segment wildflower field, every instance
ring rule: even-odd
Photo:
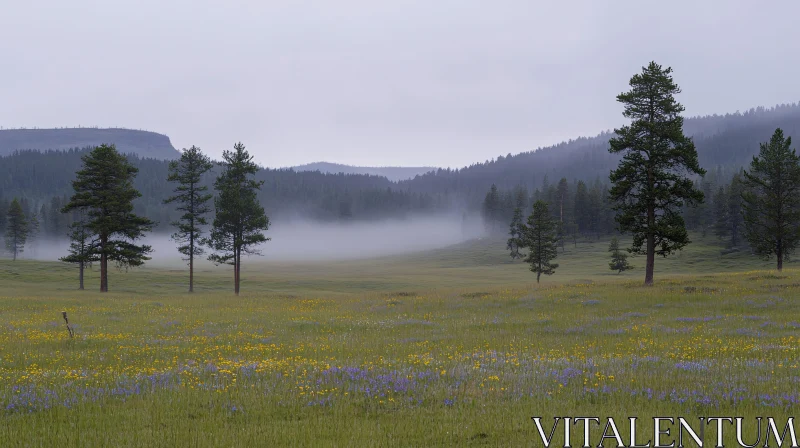
[[[245,274],[242,296],[234,297],[227,289],[227,272],[208,273],[207,289],[190,296],[182,291],[183,272],[149,269],[112,274],[112,293],[76,292],[68,282],[73,271],[56,263],[0,261],[0,446],[253,446],[542,446],[531,416],[601,416],[626,417],[736,415],[750,419],[744,435],[755,437],[755,416],[786,418],[800,409],[800,309],[800,271],[791,268],[779,274],[762,268],[732,272],[662,275],[654,288],[641,287],[640,272],[616,276],[604,273],[586,278],[606,261],[578,254],[586,263],[536,285],[522,264],[482,268],[479,262],[457,266],[447,259],[418,258],[417,269],[400,260],[371,272],[366,261],[359,272],[346,263],[330,270],[321,265],[293,278],[299,268],[253,265]],[[76,336],[70,339],[60,312],[67,311]],[[704,436],[711,446],[716,435],[709,427]],[[653,437],[649,425],[640,438]]]

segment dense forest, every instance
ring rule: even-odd
[[[516,155],[508,155],[460,169],[440,169],[405,181],[393,182],[384,177],[360,174],[330,174],[317,171],[297,172],[291,169],[261,169],[255,177],[265,182],[258,197],[272,219],[279,220],[296,217],[323,221],[379,219],[401,217],[409,214],[445,211],[483,212],[489,228],[502,228],[505,233],[517,200],[524,200],[526,208],[538,197],[554,204],[560,187],[568,192],[561,200],[570,202],[566,214],[578,211],[586,217],[575,216],[574,221],[581,233],[609,233],[613,228],[613,221],[606,197],[609,173],[618,163],[618,156],[608,153],[608,142],[613,134],[606,132],[595,137],[578,139]],[[699,188],[706,193],[707,202],[697,209],[685,210],[689,228],[708,230],[713,226],[713,199],[719,188],[729,185],[733,177],[758,151],[760,143],[768,140],[775,128],[781,127],[787,136],[800,137],[800,104],[791,104],[768,108],[752,109],[746,112],[685,119],[684,131],[694,138],[701,165],[709,172],[705,177],[696,179]],[[87,148],[63,151],[17,151],[11,155],[0,157],[0,217],[12,198],[19,198],[27,215],[36,217],[44,231],[63,234],[70,218],[54,216],[72,191],[71,183]],[[129,159],[139,170],[134,186],[144,195],[135,202],[136,212],[159,223],[160,229],[177,217],[172,207],[163,203],[173,188],[167,181],[168,161],[129,155]],[[204,181],[210,186],[218,171],[217,166],[206,174]],[[550,210],[564,210],[561,205]],[[487,199],[492,203],[487,211]]]

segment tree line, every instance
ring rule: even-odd
[[[167,204],[174,204],[181,216],[171,223],[176,229],[172,237],[179,244],[178,250],[189,264],[189,292],[194,291],[194,259],[204,254],[204,247],[212,249],[208,259],[215,263],[232,265],[234,272],[234,291],[237,296],[240,290],[240,270],[243,254],[258,254],[257,245],[269,240],[263,235],[271,223],[256,195],[264,183],[253,178],[259,168],[243,144],[237,142],[232,151],[223,152],[222,168],[214,183],[215,196],[208,193],[208,187],[201,182],[203,177],[215,164],[196,146],[182,152],[180,159],[169,163],[167,181],[175,184],[173,195],[163,200]],[[50,216],[70,217],[68,226],[70,239],[69,253],[60,260],[78,266],[79,289],[84,289],[84,270],[96,263],[100,265],[100,292],[109,291],[108,273],[111,262],[120,268],[137,267],[150,259],[151,246],[138,243],[156,225],[154,221],[135,212],[134,201],[143,195],[133,185],[139,170],[111,144],[103,144],[82,155],[82,165],[72,182],[73,195],[62,204],[54,200],[51,205]],[[36,212],[25,211],[19,199],[13,198],[4,214],[5,242],[15,261],[36,231]],[[203,235],[213,197],[215,213],[208,236]]]
[[[431,213],[444,210],[461,203],[456,201],[455,195],[411,192],[402,189],[395,183],[383,177],[360,174],[329,174],[317,172],[298,172],[288,169],[270,169],[258,167],[254,179],[264,182],[257,194],[259,201],[275,217],[286,219],[301,218],[324,222],[396,218],[419,213]],[[20,151],[8,156],[0,156],[0,207],[4,197],[8,203],[14,196],[29,203],[30,212],[38,213],[43,205],[50,213],[50,204],[55,198],[63,204],[72,192],[71,182],[76,171],[80,169],[83,156],[93,148],[76,148],[64,151]],[[167,178],[169,174],[169,162],[126,154],[128,161],[140,171],[133,181],[135,188],[143,194],[134,201],[135,212],[165,226],[180,216],[180,212],[163,202],[170,194],[171,189]],[[219,163],[212,161],[214,167],[202,176],[200,183],[211,188],[222,167]],[[45,233],[60,236],[66,234],[66,222],[55,232],[42,228]]]
[[[583,181],[575,182],[573,190],[565,177],[552,187],[546,181],[534,193],[533,205],[527,220],[523,220],[529,200],[529,193],[522,185],[501,193],[493,183],[483,200],[483,215],[489,231],[496,231],[499,222],[510,220],[507,245],[511,258],[526,261],[539,280],[542,274],[552,275],[557,267],[558,246],[569,236],[618,232],[631,235],[633,241],[626,252],[645,256],[645,285],[653,285],[656,256],[667,257],[691,243],[688,232],[691,227],[704,232],[711,230],[730,247],[736,248],[742,240],[747,242],[752,253],[768,260],[775,257],[779,272],[800,243],[800,159],[791,147],[791,137],[785,136],[782,129],[775,129],[769,141],[760,143],[758,154],[752,157],[748,168],[735,173],[727,184],[722,183],[721,169],[712,180],[705,179],[707,171],[701,167],[693,139],[685,136],[682,115],[684,107],[674,99],[681,90],[672,78],[672,71],[653,62],[630,79],[631,90],[618,95],[617,100],[624,105],[623,115],[632,122],[616,130],[608,142],[610,154],[621,154],[618,166],[609,174],[610,188],[597,181],[589,194]],[[631,268],[615,236],[608,247],[611,254],[610,269],[620,272]],[[608,220],[610,209],[614,225]]]
[[[396,185],[381,176],[331,175],[260,169],[240,144],[224,154],[222,163],[214,164],[196,148],[184,151],[179,161],[167,162],[121,155],[112,144],[82,151],[19,152],[0,163],[0,188],[9,191],[59,192],[38,204],[25,195],[9,195],[13,200],[0,200],[6,244],[15,258],[42,228],[62,231],[68,225],[73,242],[68,260],[82,265],[101,262],[101,289],[107,290],[107,264],[110,259],[122,266],[139,266],[152,249],[131,243],[158,224],[155,215],[178,226],[175,236],[190,265],[190,284],[194,257],[202,254],[202,246],[212,248],[211,261],[233,264],[237,292],[242,254],[253,253],[269,224],[263,205],[276,201],[298,212],[308,203],[339,219],[382,215],[384,211],[438,210],[456,203],[467,209],[480,206],[488,231],[495,232],[512,221],[508,246],[513,257],[527,259],[539,276],[552,274],[558,265],[550,263],[568,240],[620,232],[633,237],[627,252],[646,256],[645,284],[652,284],[656,255],[666,257],[690,244],[688,230],[712,231],[736,248],[743,235],[753,253],[767,258],[776,257],[779,270],[800,242],[800,168],[789,137],[778,127],[768,142],[762,143],[745,171],[723,164],[707,174],[694,141],[719,138],[729,120],[744,121],[737,135],[747,132],[745,141],[760,133],[765,123],[800,117],[797,105],[684,123],[683,106],[674,99],[681,90],[673,80],[671,70],[652,63],[630,79],[631,90],[616,96],[631,123],[589,141],[604,146],[616,165],[607,179],[587,182],[578,175],[570,182],[565,175],[552,185],[546,172],[532,193],[529,186],[535,175],[518,171],[529,165],[516,166],[520,181],[503,191],[500,187],[514,180],[509,163],[554,156],[552,151],[522,154],[458,170],[440,170]],[[568,158],[583,154],[583,162],[597,168],[610,160],[592,152],[570,150],[571,142],[561,149]],[[209,209],[204,207],[212,181],[216,192],[213,223],[209,237],[200,236]],[[64,192],[65,170],[78,165],[78,178],[69,182],[73,195],[68,199]],[[488,172],[498,181],[481,192],[474,187],[484,183]],[[623,265],[619,250],[611,246],[615,266]],[[186,186],[167,197],[171,181]],[[736,158],[755,151],[736,147]],[[190,171],[186,157],[200,157]],[[137,183],[143,172],[148,182]],[[691,127],[697,139],[686,136]],[[556,173],[555,165],[543,167]],[[577,163],[573,172],[582,173]]]
[[[608,152],[609,142],[616,134],[610,130],[593,137],[583,137],[516,155],[509,154],[459,169],[440,169],[402,182],[392,182],[382,176],[326,174],[318,172],[298,172],[288,169],[259,169],[255,179],[265,182],[258,194],[259,200],[275,220],[297,216],[320,221],[339,221],[393,218],[418,213],[428,213],[451,209],[480,212],[487,191],[494,183],[500,192],[511,191],[521,185],[532,195],[537,188],[545,195],[544,185],[557,186],[560,179],[567,178],[572,196],[577,192],[577,181],[582,180],[590,194],[598,182],[607,190],[611,188],[608,173],[619,164],[622,154]],[[756,108],[740,113],[688,118],[683,123],[684,134],[691,137],[697,151],[699,164],[709,170],[705,177],[694,176],[692,180],[708,200],[713,197],[719,184],[730,180],[757,152],[760,142],[767,140],[776,128],[782,129],[787,137],[800,137],[800,104],[786,104],[770,108]],[[56,197],[63,202],[71,193],[72,174],[81,167],[81,156],[92,148],[77,148],[69,151],[19,151],[13,155],[0,157],[0,198],[5,197],[8,204],[14,196],[27,202],[32,212],[39,214],[43,204],[49,210],[51,201]],[[136,213],[164,225],[177,219],[179,212],[162,202],[169,195],[168,162],[127,154],[129,161],[140,170],[133,184],[143,195],[133,202]],[[686,224],[692,229],[713,230],[713,212],[709,200],[683,213]],[[216,165],[203,176],[202,183],[211,188],[220,168]],[[513,212],[514,206],[506,208],[503,228]],[[42,236],[50,232],[48,226],[41,226]],[[605,222],[607,227],[614,227],[613,217]],[[610,229],[595,231],[600,234],[609,234]]]

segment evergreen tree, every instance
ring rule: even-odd
[[[49,219],[47,208],[44,204],[39,208],[38,218],[40,229],[44,234],[50,234],[48,225]]]
[[[703,177],[700,182],[700,188],[703,194],[704,199],[712,200],[710,204],[705,200],[701,203],[697,204],[696,208],[699,210],[701,224],[700,228],[702,237],[705,237],[709,229],[714,227],[715,219],[715,210],[713,202],[713,183]]]
[[[773,255],[777,258],[777,270],[782,270],[784,260],[788,260],[800,241],[800,159],[791,145],[791,138],[785,138],[781,129],[776,129],[769,142],[760,144],[760,154],[753,157],[749,171],[743,171],[743,202],[746,236],[754,252],[767,260]]]
[[[514,209],[520,208],[524,216],[528,207],[529,201],[529,193],[526,187],[519,185],[515,188],[514,199],[515,197]]]
[[[568,224],[572,214],[569,211],[569,188],[567,178],[561,178],[556,188],[556,194],[558,207],[557,232],[558,240],[563,252],[565,249],[564,245],[568,230]]]
[[[75,192],[62,211],[66,213],[75,210],[86,211],[86,227],[98,242],[90,247],[90,256],[98,258],[100,265],[100,291],[108,292],[108,262],[113,261],[121,268],[140,266],[149,259],[148,255],[153,249],[147,245],[136,245],[135,241],[141,237],[155,225],[152,221],[133,213],[133,200],[142,196],[132,185],[138,170],[112,145],[102,144],[82,157],[83,166],[76,174],[76,179],[71,183]]]
[[[605,206],[603,198],[603,194],[604,192],[600,184],[596,182],[592,186],[588,194],[588,214],[589,218],[588,227],[589,232],[594,235],[596,239],[600,239],[600,234],[603,230],[603,210]]]
[[[252,178],[259,169],[241,142],[234,145],[234,151],[223,151],[223,170],[214,184],[218,195],[214,199],[216,214],[208,244],[216,253],[209,256],[209,260],[217,264],[232,264],[234,269],[234,291],[238,296],[240,288],[240,271],[242,254],[260,254],[256,246],[269,240],[262,232],[269,229],[269,220],[257,198],[257,193],[264,181],[257,181]]]
[[[588,190],[585,182],[581,180],[577,182],[574,205],[574,214],[577,227],[579,232],[584,235],[588,234],[591,226],[590,205]]]
[[[618,274],[626,270],[632,269],[632,267],[629,263],[627,259],[628,255],[620,250],[619,241],[617,237],[613,237],[610,243],[608,251],[611,252],[611,260],[609,264],[610,269],[618,272]]]
[[[5,244],[7,250],[11,253],[14,261],[16,260],[19,254],[23,252],[29,233],[29,225],[19,201],[15,197],[10,204],[6,216]]]
[[[528,254],[524,261],[530,263],[530,271],[537,273],[537,283],[539,282],[541,274],[552,275],[559,265],[551,261],[557,257],[557,245],[556,224],[551,216],[546,202],[539,200],[534,204],[532,213],[527,220],[527,224],[524,229],[524,244],[529,250]]]
[[[510,236],[507,242],[507,250],[509,250],[512,260],[524,257],[520,250],[523,246],[523,231],[524,227],[523,218],[523,212],[521,207],[516,207],[510,226],[509,235]]]
[[[558,217],[558,221],[562,223],[566,222],[569,215],[568,205],[569,197],[569,189],[568,182],[566,178],[562,178],[559,182],[557,188]]]
[[[10,204],[7,199],[0,197],[0,234],[4,234],[5,232],[7,221],[7,216]]]
[[[624,104],[624,117],[632,119],[632,123],[614,131],[618,135],[610,140],[610,153],[624,153],[618,167],[610,176],[612,184],[610,195],[615,202],[616,218],[620,230],[633,234],[632,252],[646,255],[645,285],[653,284],[655,255],[667,256],[690,242],[680,210],[684,203],[694,205],[703,202],[703,193],[695,188],[688,174],[704,175],[705,171],[698,164],[697,152],[691,139],[685,136],[682,129],[684,107],[675,100],[674,95],[681,92],[671,77],[672,68],[663,69],[653,61],[641,73],[633,76],[630,81],[631,91],[618,95],[617,100]]]
[[[84,272],[87,267],[91,267],[92,263],[98,261],[97,252],[95,245],[97,241],[93,239],[93,235],[91,231],[87,226],[85,214],[79,212],[79,219],[70,226],[70,231],[69,235],[70,239],[69,255],[60,258],[61,261],[76,264],[79,270],[79,290],[84,290]]]
[[[177,210],[183,213],[178,220],[171,224],[178,229],[171,237],[180,244],[178,251],[185,256],[189,266],[189,293],[193,292],[194,256],[201,256],[204,252],[200,244],[202,232],[201,226],[207,225],[206,215],[210,210],[208,201],[214,196],[206,193],[208,187],[201,184],[202,176],[213,167],[212,161],[198,148],[193,146],[187,150],[183,151],[180,160],[170,161],[168,181],[178,183],[174,190],[175,195],[166,199],[164,203],[178,202]]]
[[[721,185],[713,198],[713,204],[715,213],[714,232],[717,237],[723,240],[727,239],[730,235],[731,230],[730,225],[731,220],[728,196],[728,192]]]
[[[492,184],[489,191],[486,195],[483,203],[482,212],[486,229],[489,234],[494,234],[497,230],[497,223],[501,208],[501,199],[496,185]]]
[[[66,215],[60,212],[63,206],[63,204],[60,197],[56,196],[51,198],[50,204],[50,208],[48,212],[48,221],[46,225],[50,234],[56,236],[62,236],[66,228],[65,221]]]
[[[741,230],[744,226],[743,207],[742,201],[743,183],[743,173],[736,173],[732,179],[728,191],[728,214],[729,220],[730,242],[732,247],[738,246]]]
[[[35,257],[36,253],[36,246],[31,243],[38,238],[40,231],[40,221],[37,213],[34,212],[29,215],[30,217],[28,220],[28,231],[27,235],[26,242],[30,248],[33,256]]]

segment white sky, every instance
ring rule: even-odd
[[[464,0],[211,1],[203,0],[0,0],[0,127],[121,126],[167,133],[176,148],[198,145],[215,158],[238,141],[244,142],[260,164],[276,167],[324,160],[358,165],[418,165],[461,166],[508,153],[515,153],[612,128],[625,122],[614,96],[626,89],[629,78],[651,60],[674,68],[688,115],[721,113],[800,100],[800,25],[800,1],[600,1]]]

